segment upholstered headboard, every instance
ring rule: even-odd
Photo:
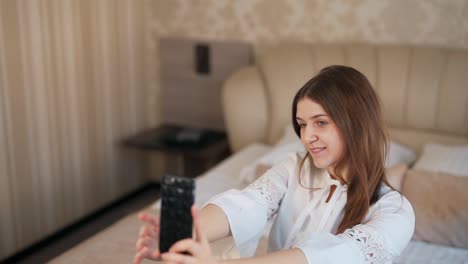
[[[385,119],[389,128],[392,138],[420,152],[423,143],[433,142],[461,144],[468,143],[468,50],[460,49],[410,46],[368,45],[281,44],[272,48],[259,57],[255,66],[245,67],[234,74],[225,82],[223,92],[223,103],[226,126],[231,146],[234,151],[254,142],[274,144],[282,134],[285,126],[290,123],[291,105],[295,92],[320,69],[328,65],[337,64],[352,66],[365,74],[376,89],[383,103]]]

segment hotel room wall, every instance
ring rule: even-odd
[[[146,13],[143,1],[123,0],[52,0],[32,1],[0,0],[0,259],[67,225],[128,192],[134,190],[144,182],[142,160],[138,153],[123,149],[118,143],[120,139],[143,128],[147,122],[146,107],[146,93],[148,88],[146,64],[153,63],[147,56]]]
[[[150,37],[150,57],[159,59],[158,48],[158,40],[162,37],[181,37],[205,39],[246,41],[253,44],[257,55],[276,43],[288,41],[295,42],[330,42],[392,44],[423,44],[436,46],[468,48],[468,1],[462,0],[441,1],[437,0],[420,1],[412,0],[383,0],[379,1],[367,0],[336,0],[332,1],[310,0],[253,0],[241,1],[219,0],[180,1],[164,0],[145,0],[145,6],[149,9]],[[160,80],[158,75],[152,75],[149,83],[154,89],[150,89],[148,108],[157,110],[151,112],[149,118],[154,124],[159,121]],[[159,72],[155,63],[152,72]]]

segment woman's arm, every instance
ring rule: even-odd
[[[300,249],[295,248],[276,252],[266,255],[258,257],[247,258],[231,260],[217,260],[212,254],[206,234],[209,233],[203,230],[201,218],[201,213],[193,205],[192,209],[192,213],[194,224],[195,235],[196,239],[185,239],[176,243],[170,248],[168,252],[161,255],[163,261],[169,263],[180,263],[203,264],[268,264],[272,263],[279,264],[287,264],[292,263],[307,264],[307,259]],[[218,210],[221,210],[215,206],[207,209],[206,213],[214,213],[216,217],[220,217]],[[215,228],[211,228],[212,235],[218,232],[212,232],[217,229],[222,230],[221,225],[217,225]],[[182,252],[187,252],[191,255],[182,254]]]
[[[212,204],[208,204],[201,209],[200,214],[200,223],[201,227],[204,231],[208,241],[211,242],[230,236],[231,234],[229,223],[227,218],[225,214],[221,208],[217,206]]]
[[[263,256],[247,258],[240,259],[224,260],[219,263],[226,264],[269,264],[273,263],[278,264],[288,264],[292,263],[299,264],[307,264],[307,260],[305,256],[300,249],[295,248],[291,249],[273,252]]]
[[[209,204],[201,209],[199,218],[201,227],[208,241],[212,242],[216,240],[230,236],[230,230],[227,218],[222,209],[217,206],[212,204]],[[263,256],[239,259],[227,260],[222,261],[219,263],[234,264],[269,264],[273,263],[278,264],[288,264],[293,263],[302,264],[307,264],[307,260],[301,250],[294,247],[293,249],[278,251]]]

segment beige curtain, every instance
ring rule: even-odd
[[[0,259],[65,226],[127,192],[134,190],[143,182],[142,164],[136,153],[119,145],[121,139],[143,128],[145,121],[145,38],[146,26],[143,0],[0,0]]]

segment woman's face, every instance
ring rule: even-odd
[[[307,98],[303,98],[297,103],[296,121],[300,127],[301,140],[304,145],[313,159],[314,165],[318,168],[328,169],[329,173],[333,175],[334,168],[345,152],[345,144],[337,127],[333,121],[320,104]]]

